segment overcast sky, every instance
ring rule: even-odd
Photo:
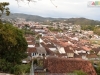
[[[0,0],[0,2],[5,2],[3,1],[8,2],[10,3],[9,7],[11,12],[14,13],[21,13],[34,15],[38,15],[43,17],[47,17],[62,18],[75,18],[79,17],[77,18],[82,17],[96,20],[100,20],[100,7],[89,7],[87,6],[89,1],[90,0],[52,0],[52,2],[49,1],[51,0],[34,0],[38,2],[31,2],[28,4],[29,3],[23,0],[19,1],[21,0],[19,0],[18,5],[16,0]],[[25,2],[22,2],[23,1]]]

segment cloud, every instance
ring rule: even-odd
[[[16,13],[22,13],[36,15],[47,17],[60,17],[58,18],[62,17],[66,18],[77,17],[84,17],[97,20],[100,20],[99,16],[100,10],[99,12],[100,7],[92,8],[91,6],[91,8],[87,6],[89,0],[52,0],[52,2],[49,0],[35,0],[37,1],[36,3],[32,2],[31,1],[28,5],[27,1],[24,0],[24,2],[21,1],[17,3],[15,0],[0,0],[1,1],[8,1],[10,4],[9,9],[10,7],[11,12]],[[55,7],[56,5],[57,7],[57,8]]]

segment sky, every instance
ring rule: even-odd
[[[82,17],[95,20],[99,20],[100,22],[100,6],[98,7],[89,7],[88,4],[90,0],[52,0],[52,2],[49,0],[33,0],[33,1],[29,3],[25,0],[18,0],[18,2],[15,0],[0,0],[0,2],[9,2],[10,4],[9,6],[11,13],[21,13],[33,15],[36,15],[44,17],[60,18],[78,18]]]

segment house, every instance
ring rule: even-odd
[[[73,58],[74,56],[74,52],[72,47],[70,46],[66,46],[68,47],[64,47],[64,49],[66,53],[68,58]]]
[[[80,47],[76,47],[74,51],[74,53],[78,54],[81,53],[86,53],[86,51]]]
[[[27,52],[28,56],[32,57],[33,58],[38,56],[38,55],[37,51],[35,47],[28,47]]]
[[[96,48],[91,49],[98,55],[100,55],[100,48],[98,48],[100,47]]]
[[[27,42],[29,48],[30,47],[35,47],[35,42],[34,44],[31,40],[31,42]]]
[[[46,31],[42,28],[35,28],[36,29],[33,31],[37,32],[41,32],[39,33],[44,32]]]
[[[50,75],[55,75],[57,72],[59,74],[60,72],[60,75],[65,75],[69,73],[73,73],[73,71],[77,70],[81,70],[89,75],[97,75],[94,69],[94,68],[90,62],[86,60],[72,58],[68,59],[70,58],[67,59],[65,58],[53,57],[47,57],[47,58],[43,60],[45,60],[44,63],[44,68],[46,69],[47,73],[52,74]]]
[[[64,47],[65,47],[70,44],[66,43],[68,42],[56,41],[58,42],[54,42],[54,44],[57,48],[60,54],[66,53]]]
[[[47,54],[47,55],[52,56],[50,55],[54,56],[56,54],[47,47],[45,47]]]
[[[40,47],[46,47],[50,49],[48,50],[55,51],[53,52],[57,51],[56,45],[55,47],[54,44],[51,43],[47,44],[46,44],[42,42],[41,44],[40,42]]]
[[[98,60],[99,59],[97,55],[95,54],[88,54],[87,57],[88,60]]]
[[[29,56],[21,61],[23,62],[21,63],[25,64],[30,63],[31,59],[31,57]]]
[[[35,41],[33,37],[31,36],[27,37],[25,37],[26,40],[28,44],[28,47],[35,47]]]
[[[47,56],[46,55],[47,53],[44,47],[36,47],[37,53],[39,57]]]
[[[92,48],[85,46],[80,47],[87,52],[89,54],[91,53],[89,52],[93,49]]]
[[[27,50],[28,55],[32,57],[33,58],[46,56],[47,54],[47,53],[44,47],[29,47]]]
[[[55,47],[53,44],[47,44],[46,47],[47,47],[52,51],[57,51],[56,45]]]
[[[79,53],[79,57],[80,55],[82,59],[87,60],[88,60],[87,57],[87,53]]]

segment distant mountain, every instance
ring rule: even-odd
[[[45,19],[45,18],[38,16],[34,15],[30,15],[18,13],[12,13],[8,16],[3,15],[2,18],[3,18],[7,19],[5,20],[10,19],[23,18],[27,20],[25,21],[40,21],[38,22],[46,20]]]
[[[100,21],[94,20],[83,18],[70,18],[68,19],[64,22],[70,23],[82,25],[100,25]]]
[[[62,22],[75,24],[86,25],[100,25],[100,21],[93,20],[84,18],[52,18],[48,17],[50,18],[46,17],[48,18],[34,15],[30,15],[19,13],[12,13],[8,16],[3,15],[2,17],[6,19],[6,20],[9,19],[23,18],[27,20],[25,21],[31,21],[40,22],[44,22],[50,20],[48,21],[57,22]]]

